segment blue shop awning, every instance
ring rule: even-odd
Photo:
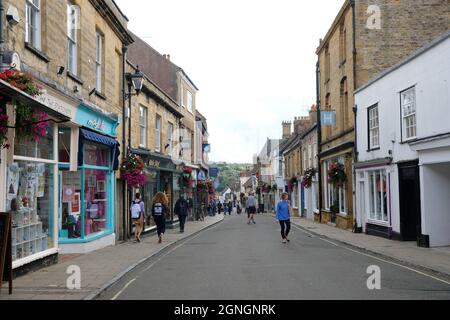
[[[95,132],[80,128],[80,133],[83,138],[89,141],[97,143],[111,147],[114,147],[119,144],[117,140],[113,138],[103,135],[96,133]]]
[[[113,148],[113,152],[111,152],[111,158],[112,170],[118,170],[119,166],[120,146],[119,142],[115,139],[111,137],[107,136],[88,130],[80,128],[80,140],[78,156],[78,165],[81,166],[83,165],[84,152],[84,148],[83,139],[88,141],[100,144]]]

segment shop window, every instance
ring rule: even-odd
[[[66,128],[60,127],[58,131],[58,144],[59,152],[58,154],[60,163],[69,163],[70,161],[70,157],[71,135],[71,130],[70,128]]]
[[[108,186],[108,172],[100,170],[86,169],[84,172],[84,206],[85,210],[84,223],[85,221],[84,230],[85,238],[96,233],[102,232],[108,229],[108,192],[107,194]]]
[[[109,167],[109,161],[110,149],[108,146],[97,144],[92,142],[84,141],[84,164],[89,165],[101,167]]]
[[[7,190],[7,210],[13,212],[12,243],[12,251],[13,261],[25,258],[32,255],[42,252],[54,247],[54,229],[53,216],[56,200],[54,196],[55,169],[55,165],[28,161],[16,161],[8,167]]]
[[[54,136],[54,125],[52,122],[48,122],[48,125],[46,130],[46,134],[40,137],[39,141],[34,141],[30,139],[26,138],[21,138],[16,136],[15,143],[14,151],[16,156],[20,156],[24,157],[51,160],[55,159],[54,158],[53,142]]]
[[[387,175],[385,170],[378,170],[374,171],[370,171],[368,174],[369,198],[369,219],[374,221],[388,223],[388,205],[387,182]]]

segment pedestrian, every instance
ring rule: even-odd
[[[162,243],[162,238],[165,232],[166,226],[166,215],[169,210],[168,203],[168,199],[165,193],[158,192],[153,199],[152,214],[157,227],[157,232],[159,240],[158,243]]]
[[[228,206],[228,212],[230,216],[232,215],[233,207],[232,203],[233,202],[229,201]]]
[[[254,217],[256,213],[257,207],[256,209],[257,204],[257,201],[255,197],[253,191],[250,196],[248,198],[246,203],[246,207],[248,215],[248,224],[251,224],[253,221],[253,224],[256,224]]]
[[[180,195],[180,197],[177,201],[175,205],[174,213],[179,217],[180,229],[180,233],[184,233],[184,229],[187,216],[188,216],[188,212],[189,206],[187,201],[185,200],[183,195]]]
[[[292,210],[290,203],[288,199],[288,195],[287,193],[283,193],[281,197],[281,201],[278,204],[276,210],[276,215],[277,219],[280,223],[281,229],[282,242],[285,244],[290,241],[288,237],[289,233],[290,233],[291,225],[290,218]]]
[[[132,220],[135,227],[135,238],[134,243],[139,243],[141,242],[141,238],[140,238],[143,231],[144,226],[145,214],[145,208],[144,203],[141,199],[140,193],[136,193],[135,198],[132,202],[130,208]]]
[[[219,215],[223,212],[222,211],[223,206],[221,201],[219,201],[218,206],[218,213]]]

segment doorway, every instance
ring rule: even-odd
[[[400,207],[400,225],[402,241],[419,241],[421,234],[421,211],[420,188],[420,175],[418,161],[399,164],[399,185]]]

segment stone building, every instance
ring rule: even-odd
[[[353,228],[355,221],[353,187],[354,183],[353,164],[357,151],[355,141],[354,91],[384,70],[399,62],[414,50],[422,46],[450,28],[450,8],[448,0],[425,1],[427,0],[411,1],[380,0],[376,1],[362,0],[358,1],[346,0],[325,37],[321,42],[317,50],[318,59],[320,108],[322,112],[335,111],[335,122],[320,127],[321,139],[319,148],[322,176],[321,220],[326,223],[331,222],[344,229]],[[328,167],[335,162],[341,163],[345,168],[347,179],[343,187],[337,187],[327,182]]]
[[[4,4],[6,11],[17,12],[18,21],[8,20],[3,28],[5,39],[2,70],[9,69],[21,70],[30,75],[29,84],[41,89],[41,94],[27,94],[5,75],[0,82],[0,91],[2,98],[1,112],[7,112],[9,125],[16,128],[8,130],[8,142],[12,147],[1,150],[0,181],[0,211],[13,211],[13,268],[26,269],[29,264],[42,259],[54,261],[58,252],[73,253],[83,253],[114,244],[120,233],[119,214],[122,210],[120,197],[114,197],[121,184],[117,173],[121,141],[122,79],[123,48],[134,41],[127,30],[127,19],[112,0],[76,0],[72,1],[6,0]],[[36,128],[42,129],[38,134]]]

